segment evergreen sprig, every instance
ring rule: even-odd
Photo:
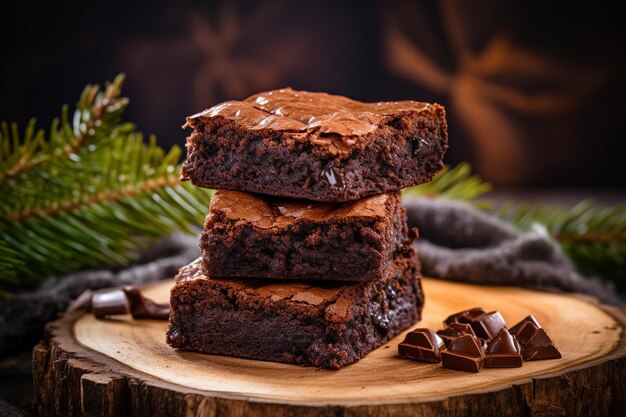
[[[67,105],[62,108],[61,117],[53,121],[49,130],[37,129],[33,119],[22,133],[16,124],[0,123],[0,292],[32,288],[48,276],[106,265],[125,265],[135,259],[139,250],[152,242],[177,230],[195,233],[194,226],[200,225],[208,209],[211,192],[179,181],[177,167],[182,153],[177,146],[166,152],[157,146],[154,136],[146,141],[133,124],[121,120],[129,99],[120,96],[124,77],[120,75],[103,89],[96,85],[86,86],[71,117]],[[604,209],[584,202],[572,208],[522,204],[506,205],[495,211],[496,215],[525,231],[540,225],[557,241],[582,272],[598,275],[614,282],[626,291],[626,204]],[[404,190],[404,195],[443,198],[469,201],[489,211],[494,204],[484,197],[492,186],[473,174],[469,164],[463,163],[453,168],[447,167],[430,182]]]
[[[583,201],[571,208],[551,205],[542,205],[520,204],[516,205],[506,204],[495,211],[498,217],[513,224],[522,230],[530,230],[541,225],[549,235],[559,243],[564,251],[582,273],[601,277],[609,281],[613,281],[620,290],[626,291],[626,202],[612,207],[600,207],[589,201]]]
[[[626,293],[626,202],[612,207],[600,207],[589,201],[584,201],[573,207],[523,203],[515,204],[506,204],[493,211],[494,204],[485,194],[491,190],[491,186],[472,173],[470,164],[462,163],[453,168],[447,167],[434,177],[431,182],[406,189],[403,194],[412,196],[445,198],[468,201],[482,209],[492,212],[498,217],[525,232],[540,227],[550,236],[559,243],[565,253],[582,273],[597,276],[615,283],[618,289]]]
[[[103,89],[96,85],[86,86],[70,119],[68,106],[63,107],[60,119],[54,120],[48,132],[36,128],[35,120],[31,120],[22,135],[15,124],[2,123],[0,130],[0,192],[3,197],[0,206],[0,290],[7,291],[34,287],[49,275],[66,273],[103,265],[125,265],[136,258],[139,250],[152,242],[177,230],[194,233],[194,226],[200,225],[208,210],[210,191],[180,183],[177,168],[181,154],[180,148],[174,147],[168,152],[157,146],[155,138],[151,136],[147,142],[132,124],[121,120],[129,99],[120,96],[124,77],[120,75]]]
[[[480,207],[488,207],[491,205],[487,201],[478,199],[491,190],[492,186],[488,183],[484,181],[478,176],[472,173],[472,169],[470,163],[463,162],[454,167],[447,166],[435,176],[430,182],[407,188],[403,191],[403,195],[407,196],[422,197],[434,197],[470,201]]]

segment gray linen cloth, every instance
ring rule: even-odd
[[[69,306],[70,302],[86,290],[145,283],[151,281],[172,278],[176,273],[179,267],[188,263],[199,256],[198,237],[176,234],[145,251],[136,264],[128,268],[119,270],[105,269],[75,273],[62,277],[49,277],[37,291],[17,295],[5,300],[0,299],[0,357],[12,354],[31,347],[41,339],[44,325],[55,318]]]
[[[557,244],[541,233],[522,233],[507,224],[464,203],[444,200],[405,199],[409,225],[419,227],[420,237],[415,244],[419,251],[424,275],[480,284],[513,285],[555,291],[580,292],[590,294],[607,303],[623,304],[611,287],[597,280],[585,277],[577,273],[561,252]],[[32,347],[40,338],[44,324],[54,319],[84,290],[140,283],[173,277],[177,269],[199,256],[197,237],[176,235],[145,251],[145,255],[135,266],[115,272],[109,269],[76,273],[63,277],[51,277],[35,292],[17,295],[10,299],[0,301],[0,357]]]
[[[624,305],[613,287],[597,279],[583,276],[577,272],[556,243],[539,227],[528,233],[521,232],[510,225],[464,202],[434,199],[408,199],[403,202],[406,208],[409,226],[418,226],[420,238],[414,243],[420,254],[423,275],[479,284],[509,285],[533,288],[551,291],[577,292],[591,295],[606,303],[618,305]]]

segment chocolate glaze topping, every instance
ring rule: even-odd
[[[433,104],[411,101],[365,103],[353,100],[346,97],[324,93],[297,91],[290,88],[259,93],[241,101],[227,101],[188,118],[188,122],[196,118],[209,117],[220,117],[231,120],[248,129],[255,130],[267,129],[281,131],[305,132],[315,130],[322,134],[346,136],[361,136],[373,132],[388,116],[406,112],[421,112],[428,109]],[[341,148],[342,141],[332,143],[334,138],[321,136],[317,139]]]
[[[230,278],[226,279],[232,288],[245,291],[250,295],[271,299],[274,302],[284,299],[311,305],[316,306],[326,303],[333,303],[341,296],[342,292],[355,285],[348,282],[326,281],[313,281],[283,280],[277,281],[249,278],[243,280]],[[202,273],[200,257],[190,264],[181,268],[176,278],[178,282],[199,279],[208,279],[216,281],[223,280],[219,278],[208,277]]]
[[[318,221],[325,221],[331,218],[338,219],[352,217],[363,217],[386,216],[385,209],[386,204],[396,193],[379,194],[349,203],[339,204],[277,198],[235,191],[220,190],[216,192],[211,202],[212,209],[226,213],[229,217],[252,223],[260,228],[283,227],[300,219]]]
[[[347,317],[354,313],[350,300],[354,298],[354,292],[359,290],[363,283],[355,282],[324,281],[274,280],[249,278],[243,279],[224,279],[209,277],[202,272],[201,259],[199,258],[193,262],[181,268],[176,278],[177,283],[194,280],[202,280],[208,285],[222,281],[226,281],[234,297],[241,297],[262,305],[266,299],[273,303],[283,302],[288,303],[297,303],[311,307],[311,311],[323,310],[327,320],[331,322],[340,322],[345,321]],[[389,274],[397,273],[390,268],[403,268],[403,262],[395,262],[390,265]],[[381,316],[378,320],[382,328],[388,322],[388,318]]]

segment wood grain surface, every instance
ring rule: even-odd
[[[564,356],[559,360],[525,362],[521,369],[485,369],[477,374],[465,373],[397,357],[397,345],[404,337],[403,333],[356,363],[338,371],[178,351],[165,344],[166,322],[133,320],[128,318],[97,320],[90,315],[72,312],[49,327],[47,340],[36,348],[34,357],[36,390],[41,411],[53,415],[184,415],[207,416],[252,415],[447,415],[620,415],[626,408],[626,343],[623,331],[626,321],[625,312],[600,305],[588,298],[508,287],[477,286],[424,278],[424,287],[427,298],[423,319],[416,327],[442,328],[441,321],[451,313],[474,306],[500,310],[510,326],[529,314],[534,313]],[[147,296],[159,301],[168,300],[170,281],[145,289]]]

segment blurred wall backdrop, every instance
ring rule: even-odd
[[[180,128],[186,116],[225,100],[243,98],[258,91],[286,86],[341,94],[367,101],[410,99],[441,102],[448,108],[451,147],[447,163],[469,160],[486,179],[503,185],[604,186],[626,188],[624,100],[626,90],[625,29],[620,5],[515,1],[379,1],[304,1],[114,2],[16,2],[1,12],[0,119],[19,122],[23,126],[32,115],[45,127],[58,114],[61,103],[73,103],[85,84],[112,79],[119,71],[127,74],[126,94],[132,99],[127,115],[143,132],[156,134],[161,145],[183,144],[186,134]]]

